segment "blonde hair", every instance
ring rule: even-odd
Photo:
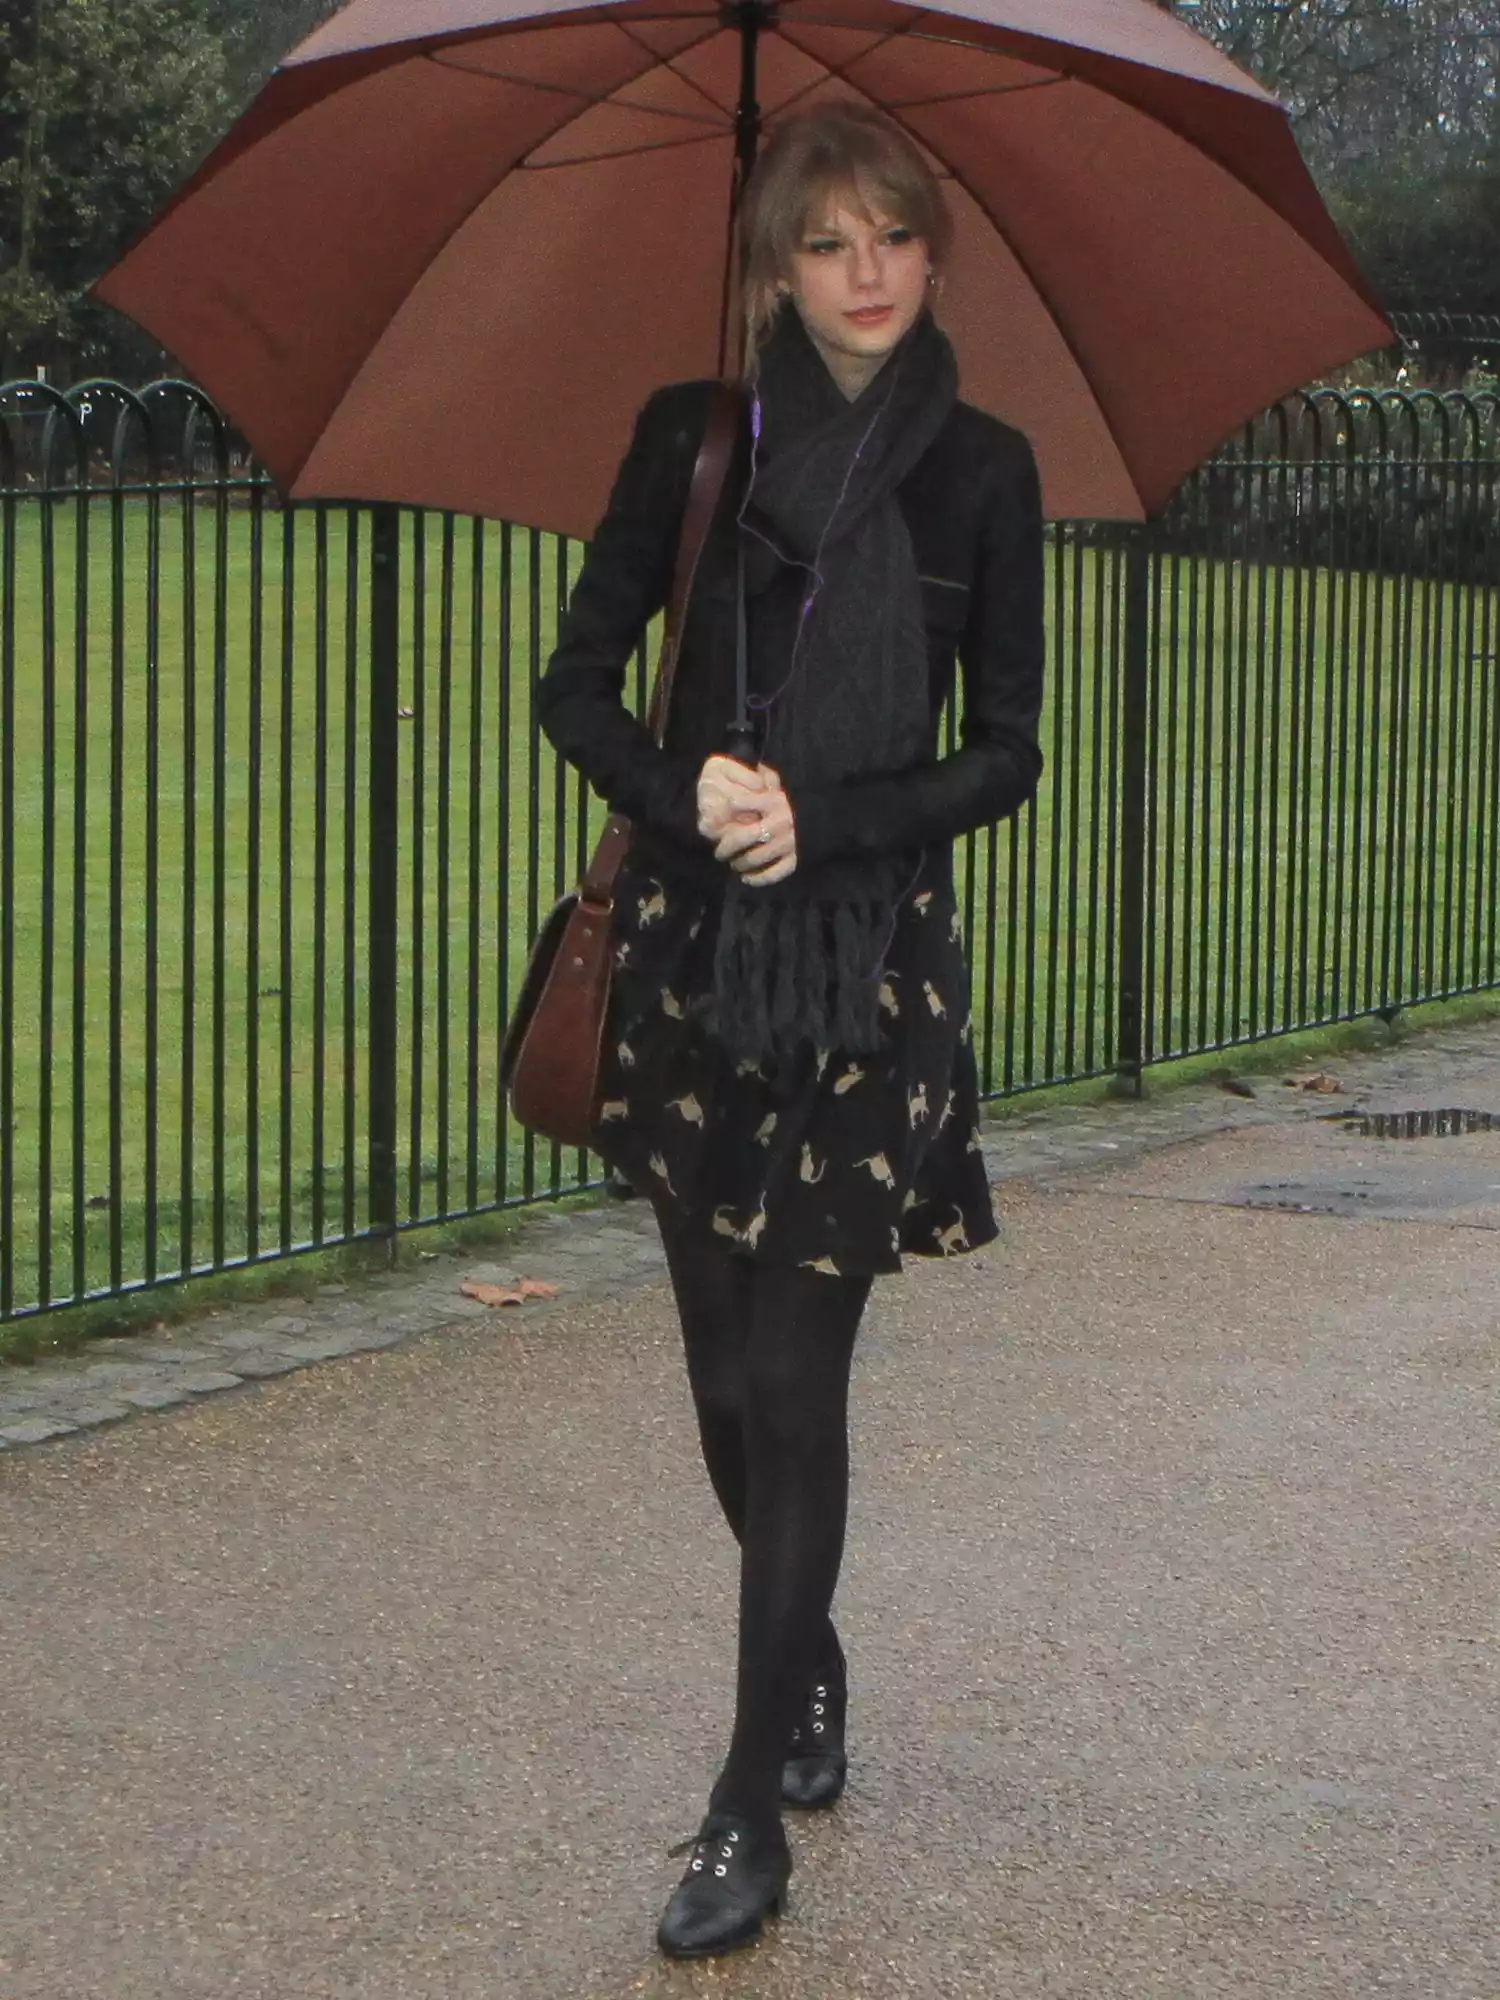
[[[775,127],[747,182],[740,218],[742,293],[745,322],[745,365],[748,373],[778,309],[778,289],[808,228],[833,203],[844,200],[867,215],[877,209],[924,240],[934,272],[941,274],[951,247],[954,226],[943,189],[912,139],[893,119],[873,107],[838,100],[795,115]]]

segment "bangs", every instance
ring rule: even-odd
[[[796,216],[785,241],[777,244],[778,253],[785,257],[800,246],[807,236],[816,233],[837,210],[846,210],[872,226],[881,221],[901,225],[926,238],[932,221],[917,189],[886,172],[856,169],[852,174],[831,170],[809,181],[804,191],[800,215]]]

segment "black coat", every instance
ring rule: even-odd
[[[1020,433],[962,402],[898,491],[921,575],[929,645],[931,725],[927,755],[908,770],[789,789],[799,859],[930,849],[1017,811],[1034,793],[1043,763],[1037,737],[1044,655],[1042,529],[1039,487],[1031,448]],[[649,620],[667,602],[692,470],[707,419],[712,384],[688,383],[657,390],[646,403],[575,587],[538,695],[538,720],[552,742],[610,806],[635,821],[637,849],[706,880],[725,876],[696,827],[696,782],[705,758],[721,749],[734,708],[734,520],[749,466],[743,440],[711,530],[686,621],[666,745],[661,749],[622,704],[626,668]],[[961,748],[938,757],[938,716],[952,683],[956,655],[962,666]]]

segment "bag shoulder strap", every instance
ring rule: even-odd
[[[741,394],[731,383],[716,382],[705,428],[696,459],[679,538],[671,595],[667,609],[663,646],[649,713],[649,724],[659,744],[664,740],[687,606],[705,543],[729,471],[741,409]]]
[[[663,643],[649,710],[649,725],[658,744],[664,741],[687,606],[709,530],[729,472],[742,411],[742,396],[734,383],[720,382],[715,385],[704,433],[697,455],[681,527],[670,600],[667,607]],[[606,824],[580,886],[581,900],[609,906],[613,882],[630,839],[630,822],[624,815],[612,814]]]

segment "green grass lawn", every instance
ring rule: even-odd
[[[539,535],[429,516],[405,523],[398,822],[368,825],[368,517],[99,499],[79,508],[17,505],[2,631],[13,658],[8,920],[14,955],[9,1293],[0,1310],[348,1235],[367,1224],[367,857],[372,839],[393,843],[399,856],[401,1214],[411,1221],[480,1208],[585,1177],[588,1162],[535,1145],[505,1121],[495,1081],[499,1033],[537,914],[575,878],[603,811],[537,739],[529,694],[554,634],[560,577],[580,556]],[[1152,672],[1153,1053],[1169,1055],[1413,997],[1494,982],[1497,769],[1497,592],[1196,561],[1163,564]],[[960,849],[960,892],[973,932],[979,1050],[987,1089],[1003,1092],[1111,1067],[1119,874],[1121,573],[1117,559],[1062,538],[1051,554],[1046,779],[1033,808]]]

